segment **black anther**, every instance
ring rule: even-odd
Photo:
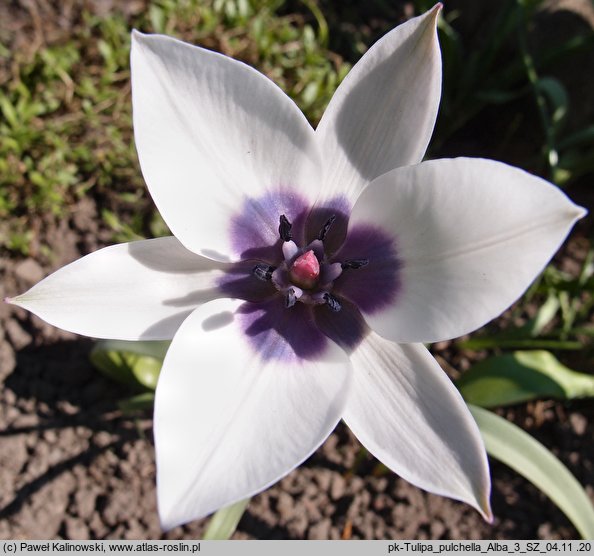
[[[334,312],[339,312],[342,308],[341,304],[334,296],[329,293],[324,293],[323,298],[330,309]]]
[[[276,267],[263,264],[258,264],[252,269],[252,273],[259,279],[263,281],[268,281],[272,279],[272,274],[276,269]]]
[[[320,231],[318,235],[318,239],[323,241],[325,238],[329,230],[336,219],[336,215],[332,215],[326,222]]]
[[[290,287],[287,291],[286,295],[285,304],[286,308],[290,308],[290,307],[294,306],[297,300],[294,289]]]
[[[286,242],[290,241],[292,238],[292,231],[291,233],[292,224],[283,213],[279,219],[279,226],[278,230],[281,239]]]
[[[350,269],[358,269],[368,265],[369,263],[369,259],[351,259],[353,260],[348,260],[344,262],[340,265],[343,270]]]

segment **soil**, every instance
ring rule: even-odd
[[[97,373],[87,359],[93,341],[53,328],[23,310],[0,304],[0,538],[61,539],[199,539],[205,526],[205,519],[163,534],[156,513],[154,453],[150,412],[130,416],[119,411],[117,401],[130,395],[130,391]],[[572,539],[579,535],[555,505],[523,478],[499,463],[492,461],[494,524],[486,524],[475,511],[462,504],[420,491],[385,469],[362,449],[347,427],[341,424],[325,443],[307,462],[267,491],[253,498],[233,538],[288,539]],[[594,498],[594,405],[590,402],[565,403],[540,401],[500,411],[552,449]],[[40,257],[22,259],[5,254],[0,257],[0,297],[21,293],[54,269],[104,245],[110,234],[99,225],[97,201],[89,197],[72,207],[69,215],[59,226],[48,226],[42,234],[53,255],[52,261]],[[469,355],[458,352],[447,342],[433,348],[446,370],[466,368]],[[583,253],[583,239],[578,238],[560,255],[559,264],[572,266],[575,252]]]

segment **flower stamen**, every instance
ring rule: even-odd
[[[280,237],[284,242],[292,241],[292,234],[291,230],[292,228],[292,224],[283,213],[279,219],[279,227],[278,229]]]
[[[326,303],[330,309],[334,312],[338,312],[341,310],[342,306],[338,299],[331,294],[329,293],[324,293],[323,298]]]
[[[286,308],[290,308],[290,307],[294,306],[297,300],[297,295],[296,297],[294,288],[289,288],[286,293],[285,304]]]
[[[351,269],[359,269],[368,265],[369,263],[369,259],[361,258],[363,259],[353,259],[345,261],[341,265],[342,270]]]
[[[342,310],[342,303],[339,298],[331,293],[334,288],[334,282],[348,269],[361,269],[369,264],[369,258],[359,258],[347,259],[342,262],[331,262],[325,251],[324,242],[338,217],[333,213],[326,221],[316,238],[305,247],[300,247],[292,238],[292,224],[285,214],[280,214],[278,230],[282,243],[281,248],[282,258],[277,265],[271,265],[265,262],[258,263],[252,269],[253,275],[260,280],[270,282],[279,293],[286,308],[292,308],[298,301],[306,305],[315,306],[327,305],[332,312],[337,313]]]
[[[262,264],[258,264],[252,269],[252,273],[259,279],[263,281],[271,281],[273,272],[276,270],[276,267]]]
[[[336,219],[336,215],[332,215],[326,222],[320,231],[318,235],[318,239],[322,241],[326,238],[327,235],[329,230]]]

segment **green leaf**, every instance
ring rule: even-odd
[[[567,350],[580,350],[583,346],[579,341],[532,338],[517,338],[502,334],[498,336],[479,336],[458,342],[459,347],[463,349],[478,350],[494,348],[507,349],[544,349]]]
[[[170,341],[148,342],[132,342],[116,340],[102,340],[97,343],[90,354],[91,363],[108,377],[129,385],[138,385],[151,390],[155,389],[164,358],[169,345]]]
[[[526,90],[524,88],[517,90],[508,90],[490,89],[476,92],[476,98],[486,103],[498,105],[510,102],[526,94]]]
[[[503,418],[487,410],[469,404],[470,410],[477,423],[483,437],[487,452],[494,458],[509,466],[531,482],[553,501],[566,515],[584,539],[594,538],[594,509],[585,491],[568,469],[551,452],[535,439],[515,425]]]
[[[234,533],[250,501],[249,498],[221,509],[216,512],[210,520],[203,537],[203,540],[228,540]]]
[[[533,337],[539,336],[547,325],[551,322],[559,310],[560,304],[558,297],[554,294],[550,294],[545,302],[541,306],[532,322],[530,323],[531,327],[530,334]]]
[[[124,412],[128,413],[141,410],[150,409],[154,406],[154,399],[155,397],[154,392],[144,392],[118,402],[119,408]]]
[[[472,367],[455,383],[467,402],[483,407],[492,407],[519,403],[538,398],[552,398],[567,399],[594,396],[594,376],[576,372],[564,366],[548,351],[518,351],[513,353],[487,358]]]
[[[594,143],[594,124],[586,127],[568,136],[558,143],[558,148],[561,149],[585,145],[589,145]]]
[[[554,78],[544,77],[539,79],[535,84],[535,88],[546,96],[551,106],[551,115],[552,123],[555,125],[559,124],[565,117],[568,111],[569,97],[565,88],[561,82]]]
[[[19,118],[17,113],[13,105],[8,98],[4,95],[0,95],[0,110],[3,114],[6,120],[13,129],[17,129],[19,126]]]

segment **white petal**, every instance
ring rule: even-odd
[[[437,115],[441,89],[441,58],[436,30],[437,18],[442,4],[437,4],[432,10],[399,26],[374,44],[349,73],[334,95],[316,131],[326,163],[324,178],[324,193],[327,198],[345,196],[353,202],[361,190],[376,177],[394,168],[421,162],[431,136]]]
[[[25,293],[8,301],[34,313],[52,325],[80,334],[100,338],[131,340],[171,339],[181,323],[198,305],[221,295],[216,286],[217,279],[222,278],[224,265],[199,256],[187,250],[173,236],[110,246],[86,256],[56,271]]]
[[[350,381],[350,365],[344,352],[328,340],[325,349],[314,359],[298,359],[280,335],[263,333],[264,339],[259,338],[255,330],[260,323],[258,312],[242,311],[246,306],[232,300],[216,300],[199,308],[186,320],[173,340],[158,383],[155,404],[155,436],[159,511],[162,524],[166,529],[205,516],[221,507],[256,494],[278,480],[307,458],[325,439],[340,419],[348,393],[346,389]],[[261,351],[256,351],[254,342],[260,342]],[[277,358],[265,358],[273,352]]]
[[[473,331],[501,313],[521,296],[559,248],[575,222],[585,214],[585,210],[575,205],[555,186],[521,170],[491,160],[459,158],[424,162],[419,165],[395,170],[378,178],[373,185],[364,191],[355,205],[349,225],[373,223],[392,236],[400,266],[395,301],[380,310],[364,315],[371,327],[385,337],[398,342],[429,342],[452,338]]]
[[[160,212],[172,231],[188,249],[217,260],[237,260],[237,250],[233,244],[230,228],[232,217],[242,210],[242,204],[248,199],[264,197],[268,191],[298,191],[300,195],[315,200],[319,185],[317,177],[318,159],[313,130],[295,104],[273,83],[251,67],[222,55],[167,37],[134,32],[131,57],[133,110],[135,138],[142,170],[150,192]]]
[[[406,480],[425,490],[468,503],[477,509],[487,519],[491,518],[489,501],[490,481],[487,457],[478,428],[459,393],[427,350],[420,344],[395,344],[371,332],[351,355],[353,367],[353,382],[344,418],[346,422],[363,445],[384,464]]]

